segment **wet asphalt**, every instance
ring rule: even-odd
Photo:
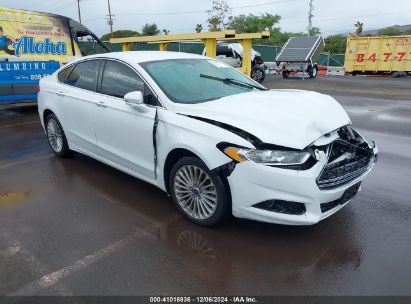
[[[313,89],[334,96],[348,112],[355,126],[363,135],[376,141],[380,151],[378,164],[368,178],[363,182],[362,191],[340,212],[314,226],[304,227],[288,227],[232,218],[219,227],[203,228],[187,222],[176,210],[171,201],[163,192],[154,187],[80,154],[68,159],[59,159],[52,154],[40,125],[35,107],[0,108],[0,295],[270,295],[411,295],[411,79],[400,79],[365,77],[330,77],[313,80],[285,79],[270,75],[264,85],[271,88]]]

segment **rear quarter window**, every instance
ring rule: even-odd
[[[96,89],[97,79],[100,62],[100,60],[87,60],[89,61],[80,62],[76,64],[65,83],[72,86],[83,89],[91,91],[95,91]]]
[[[66,83],[67,80],[75,65],[72,65],[64,69],[60,72],[58,74],[58,80],[62,83]]]

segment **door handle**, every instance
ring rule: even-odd
[[[56,95],[61,96],[65,96],[65,93],[60,91],[56,93],[58,94]]]
[[[103,101],[101,101],[95,104],[99,107],[101,107],[106,108],[107,106],[105,102]]]

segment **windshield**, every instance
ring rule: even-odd
[[[266,89],[240,72],[221,62],[209,59],[172,59],[166,60],[146,62],[140,64],[150,75],[169,98],[176,103],[194,104],[217,99],[228,96],[250,91],[256,89]]]

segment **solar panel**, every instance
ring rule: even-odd
[[[288,41],[277,56],[275,61],[300,62],[305,62],[311,59],[314,63],[325,46],[323,37],[291,37]]]

